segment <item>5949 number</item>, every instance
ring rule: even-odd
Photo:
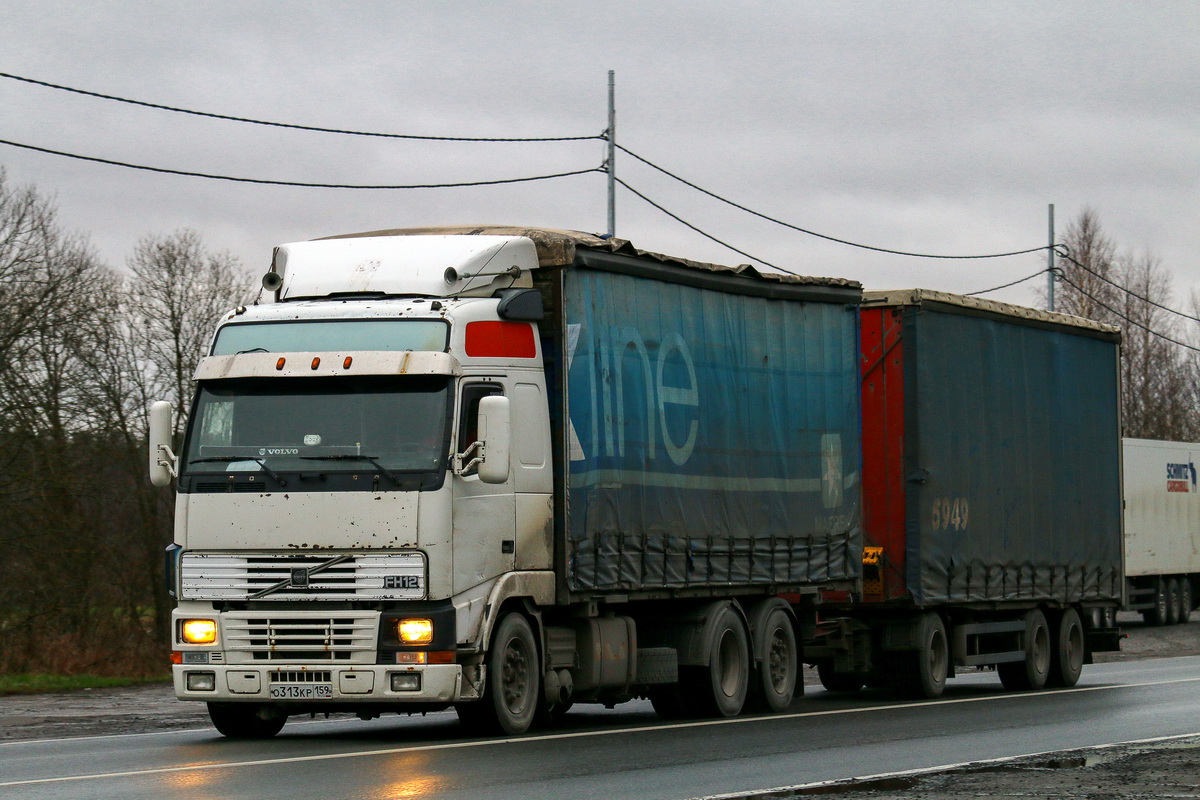
[[[948,496],[934,499],[932,504],[931,523],[933,530],[949,530],[962,531],[966,530],[969,520],[969,504],[966,498]]]

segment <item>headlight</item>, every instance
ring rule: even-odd
[[[393,692],[412,691],[420,691],[421,687],[421,674],[417,672],[410,672],[406,673],[393,673],[391,676],[391,688]]]
[[[397,635],[401,644],[412,645],[430,644],[433,640],[433,624],[431,619],[421,618],[423,619],[402,619],[397,621],[396,625]]]
[[[182,642],[190,644],[214,644],[217,640],[217,625],[215,620],[207,619],[191,619],[180,622],[180,638]]]
[[[215,673],[211,672],[188,672],[186,678],[186,687],[188,691],[215,691]]]

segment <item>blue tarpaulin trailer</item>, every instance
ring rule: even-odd
[[[950,604],[1050,602],[1060,604],[1119,600],[1122,584],[1118,331],[1107,325],[925,290],[867,293],[863,311],[867,545],[881,547],[882,572],[867,600],[907,601],[918,607]]]
[[[557,355],[566,368],[558,399],[566,469],[558,563],[570,592],[675,593],[744,587],[777,591],[852,582],[861,570],[857,285],[844,281],[808,278],[788,282],[720,272],[639,254],[577,248],[575,263],[558,274],[562,300]]]

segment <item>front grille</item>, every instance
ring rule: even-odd
[[[373,663],[376,657],[376,642],[378,626],[378,614],[374,612],[349,612],[332,615],[315,612],[294,612],[283,614],[268,612],[230,612],[222,617],[222,630],[229,663],[296,662],[315,662]]]
[[[287,671],[271,671],[270,678],[271,683],[331,683],[331,672],[326,670],[289,670]]]
[[[258,595],[264,600],[419,600],[425,598],[425,559],[421,552],[339,554],[334,552],[249,555],[189,553],[183,553],[180,563],[181,599],[198,600],[249,600]]]

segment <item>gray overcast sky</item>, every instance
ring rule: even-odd
[[[607,69],[616,70],[619,143],[719,195],[807,229],[885,248],[948,254],[986,253],[1041,246],[1047,241],[1047,205],[1054,202],[1060,233],[1085,205],[1097,209],[1107,232],[1126,250],[1155,252],[1175,276],[1177,306],[1199,285],[1200,2],[778,2],[609,0],[605,2],[194,2],[5,0],[0,29],[0,71],[92,91],[196,110],[324,127],[451,136],[597,135],[606,127]],[[231,251],[257,273],[265,270],[274,244],[342,232],[433,224],[500,223],[605,231],[606,181],[601,173],[507,186],[399,191],[308,189],[250,185],[141,172],[0,146],[0,161],[14,184],[32,184],[56,198],[64,226],[88,234],[108,263],[120,266],[143,235],[194,227],[212,249]],[[591,168],[602,162],[604,143],[479,144],[396,141],[300,132],[187,116],[76,95],[0,79],[0,139],[117,161],[216,174],[304,182],[398,184],[486,180]],[[938,261],[881,255],[826,242],[755,219],[618,155],[616,173],[639,191],[715,237],[793,272],[856,278],[872,289],[917,286],[967,293],[1023,277],[1045,265],[1041,254],[986,261]],[[746,262],[619,188],[616,233],[646,249],[725,264]],[[1044,278],[990,296],[1033,304]]]

